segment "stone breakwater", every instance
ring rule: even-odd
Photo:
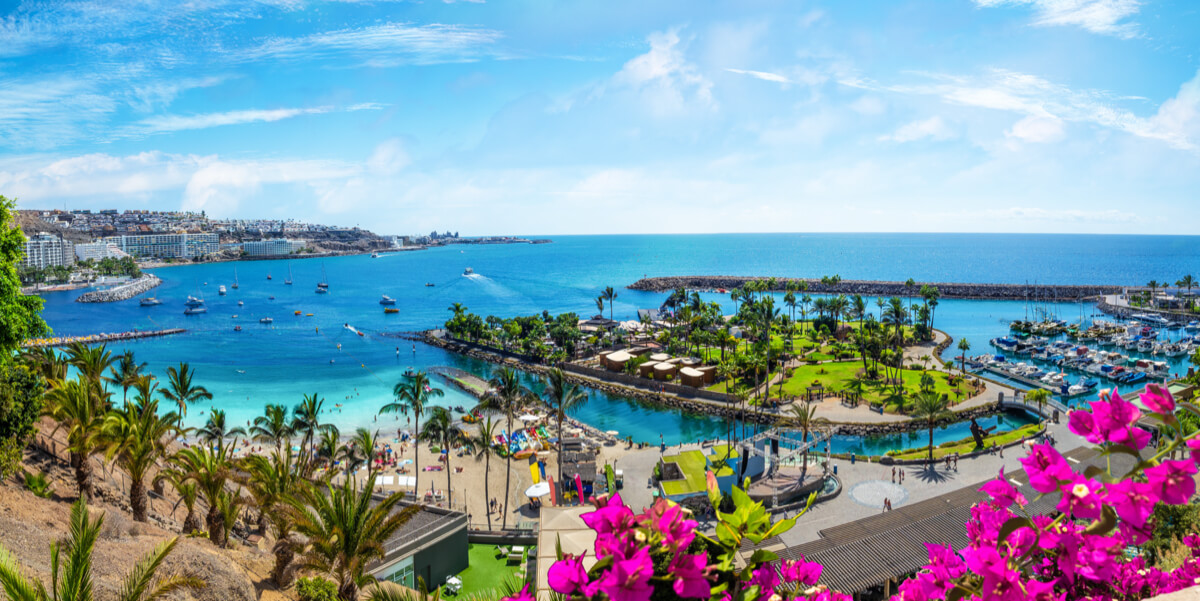
[[[906,287],[904,282],[843,280],[835,284],[824,284],[818,279],[792,278],[776,278],[774,290],[783,291],[789,282],[803,282],[807,284],[807,293],[897,297],[919,294],[921,284],[929,284],[937,287],[941,298],[1005,300],[1022,300],[1031,299],[1073,301],[1122,292],[1122,287],[1113,285],[1062,285],[943,283],[918,282],[914,287]],[[682,288],[690,290],[702,290],[733,289],[752,281],[767,280],[763,278],[740,276],[672,276],[644,278],[628,286],[632,290],[662,292]]]
[[[162,280],[155,275],[146,274],[128,283],[108,289],[88,292],[79,296],[75,301],[82,303],[92,303],[111,302],[127,300],[148,291],[161,284]]]

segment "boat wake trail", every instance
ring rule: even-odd
[[[484,288],[486,292],[497,297],[517,297],[521,294],[504,285],[492,279],[477,273],[465,274],[463,277],[469,281]]]

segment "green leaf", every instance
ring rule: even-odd
[[[779,559],[778,555],[766,549],[757,549],[752,555],[749,561],[749,565],[757,566],[767,562],[775,561]]]
[[[1085,468],[1084,475],[1089,478],[1097,479],[1105,474],[1105,470],[1096,465],[1092,465]]]
[[[1029,518],[1020,516],[1011,518],[1005,522],[999,531],[998,536],[998,542],[1004,542],[1013,532],[1022,527],[1027,527],[1035,531],[1035,526]]]
[[[1098,519],[1090,524],[1085,530],[1086,534],[1101,536],[1109,533],[1115,528],[1117,519],[1115,512],[1111,506],[1105,505],[1102,510],[1102,516]]]

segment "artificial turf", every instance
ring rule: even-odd
[[[505,556],[497,557],[497,545],[489,544],[469,544],[469,567],[457,575],[463,582],[460,595],[498,590],[506,580],[516,578],[520,565],[516,564],[508,565]]]

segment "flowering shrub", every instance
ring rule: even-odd
[[[1151,412],[1147,417],[1160,423],[1161,443],[1152,456],[1146,450],[1152,435],[1134,424],[1144,416],[1138,408],[1115,393],[1103,393],[1088,409],[1070,413],[1069,430],[1098,446],[1108,459],[1107,470],[1092,466],[1080,473],[1049,444],[1034,445],[1020,462],[1038,494],[1061,493],[1057,517],[1026,514],[1027,499],[1001,475],[981,488],[991,499],[973,507],[966,527],[971,543],[962,550],[927,543],[929,562],[916,576],[902,583],[893,601],[957,600],[961,599],[1062,601],[1079,599],[1112,600],[1141,599],[1200,584],[1200,536],[1188,535],[1183,539],[1191,558],[1172,572],[1148,565],[1142,557],[1126,558],[1125,547],[1146,543],[1155,525],[1150,521],[1156,504],[1184,505],[1194,495],[1200,439],[1186,434],[1175,415],[1176,409],[1200,415],[1194,404],[1176,403],[1167,390],[1152,384],[1140,399]],[[772,523],[769,513],[737,487],[732,493],[733,511],[719,514],[714,537],[698,533],[688,511],[661,499],[641,514],[635,514],[617,495],[592,499],[597,509],[581,517],[597,534],[590,570],[583,567],[587,556],[562,555],[549,571],[547,586],[565,597],[578,600],[643,601],[654,599],[710,599],[716,601],[823,601],[849,598],[817,584],[823,568],[806,560],[780,562],[776,554],[758,549],[742,569],[733,562],[743,540],[756,543],[792,528],[795,518]],[[1132,456],[1133,468],[1114,474],[1111,459],[1115,454]],[[532,601],[528,589],[509,601]],[[719,494],[710,487],[710,499],[719,500]]]

